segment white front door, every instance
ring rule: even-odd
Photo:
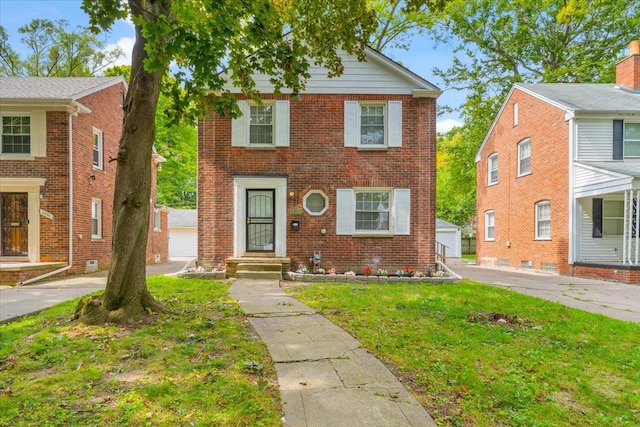
[[[244,256],[248,252],[272,252],[279,257],[286,257],[286,187],[287,183],[285,177],[235,177],[234,185],[234,257]]]

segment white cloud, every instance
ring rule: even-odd
[[[135,38],[131,37],[121,37],[115,44],[111,43],[106,45],[105,49],[106,51],[113,50],[117,46],[121,48],[124,54],[113,64],[116,65],[131,65],[131,60],[132,50],[135,42]]]
[[[441,134],[444,134],[448,132],[454,127],[460,127],[464,125],[464,123],[458,120],[448,118],[450,119],[445,119],[437,121],[436,126],[436,131]]]

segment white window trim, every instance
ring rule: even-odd
[[[386,150],[390,148],[402,147],[402,101],[396,100],[379,100],[353,101],[344,101],[344,147],[354,147],[360,150]],[[384,144],[361,144],[361,106],[384,106]]]
[[[499,169],[498,157],[498,153],[494,153],[490,155],[489,155],[487,159],[487,178],[488,186],[494,185],[498,183],[498,173],[497,173]],[[495,168],[496,173],[496,177],[495,181],[492,181],[492,172],[494,169],[492,169],[492,160],[495,159],[496,163],[496,168]]]
[[[1,126],[2,122],[2,118],[7,117],[30,117],[30,153],[6,153],[2,152],[2,143],[1,138],[0,140],[0,159],[11,160],[34,160],[34,127],[33,118],[31,112],[25,111],[12,111],[8,112],[3,112],[0,116],[0,126]],[[0,129],[0,138],[2,137],[3,133],[1,127]]]
[[[93,169],[100,170],[104,170],[104,145],[103,132],[94,127],[92,135],[92,159]],[[96,135],[98,138],[98,146],[97,148],[99,153],[98,164],[93,164],[93,151],[94,153],[93,144],[93,139]]]
[[[354,236],[389,236],[394,234],[394,189],[386,187],[377,187],[368,188],[357,187],[353,189],[354,191],[354,204],[353,208],[354,222]],[[358,230],[356,227],[356,223],[355,219],[357,210],[355,204],[357,193],[374,193],[376,192],[385,192],[389,194],[388,223],[388,230]]]
[[[519,106],[518,102],[514,102],[513,107],[513,125],[514,127],[518,126],[519,122]]]
[[[102,240],[102,199],[92,198],[91,207],[91,235],[92,239],[97,240]],[[97,234],[94,234],[93,229],[93,221],[97,219]],[[94,218],[94,207],[96,216]]]
[[[316,216],[320,216],[324,214],[328,210],[329,204],[329,199],[327,195],[321,190],[309,190],[305,195],[303,199],[303,206],[305,210],[309,215]],[[323,197],[325,201],[325,205],[323,209],[318,212],[314,212],[310,211],[307,207],[307,198],[314,194],[319,194]]]
[[[485,212],[484,231],[484,240],[487,241],[495,241],[495,211],[493,210],[489,210]],[[489,229],[490,227],[493,231],[493,237],[489,237]],[[491,227],[488,226],[489,222],[489,217],[490,215],[492,219],[492,223]]]
[[[234,147],[243,147],[246,149],[271,150],[280,147],[286,147],[290,146],[290,101],[286,100],[265,100],[261,105],[272,105],[272,143],[268,144],[250,144],[250,106],[258,106],[259,104],[252,101],[244,100],[240,100],[237,104],[242,115],[232,120],[232,132],[231,145]]]
[[[517,145],[518,177],[529,175],[531,174],[531,142],[530,138],[526,138],[518,143]],[[525,172],[521,172],[521,163],[524,158],[521,157],[521,148],[524,144],[528,144],[529,146],[529,170]]]
[[[162,231],[162,219],[161,212],[158,208],[153,208],[153,228],[154,232],[158,232]]]
[[[357,187],[353,188],[340,188],[336,190],[336,235],[350,235],[354,237],[391,237],[397,235],[411,235],[411,190],[407,189],[383,187]],[[389,230],[380,231],[372,230],[355,231],[355,193],[359,191],[367,192],[386,191],[391,192],[390,204]]]
[[[628,159],[636,159],[640,158],[640,155],[627,155],[626,152],[627,143],[628,141],[635,142],[639,144],[640,144],[640,140],[633,139],[629,139],[625,138],[625,134],[626,126],[629,124],[633,124],[640,125],[640,122],[636,121],[632,121],[624,120],[623,123],[623,127],[622,129],[623,133],[622,137],[623,151],[623,158]]]
[[[551,240],[551,220],[552,222],[551,213],[551,202],[548,200],[543,200],[535,203],[535,240]],[[549,236],[540,236],[539,223],[541,220],[539,216],[540,212],[540,206],[549,206],[549,219],[548,217],[549,225]]]

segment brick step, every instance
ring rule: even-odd
[[[246,279],[267,280],[281,280],[282,276],[281,271],[252,271],[238,270],[236,273],[236,279]]]
[[[237,272],[244,271],[265,271],[274,272],[272,271],[280,272],[282,269],[282,264],[276,263],[239,263],[237,266]]]

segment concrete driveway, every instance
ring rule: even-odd
[[[492,285],[512,290],[544,299],[561,303],[567,306],[595,313],[602,314],[617,319],[640,323],[640,285],[632,285],[607,281],[565,276],[549,273],[527,272],[511,269],[501,269],[485,267],[467,263],[465,259],[448,259],[447,264],[455,272],[465,278]]]
[[[0,323],[4,323],[21,316],[37,312],[61,302],[85,295],[106,287],[107,270],[94,273],[77,275],[35,283],[18,287],[0,286]],[[147,276],[176,273],[185,266],[189,259],[173,259],[166,263],[149,265],[146,267]]]

